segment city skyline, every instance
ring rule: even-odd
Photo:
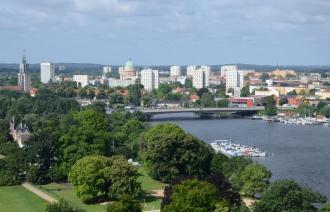
[[[330,30],[328,26],[330,25],[330,2],[323,0],[308,1],[293,0],[289,2],[281,0],[275,2],[254,0],[220,1],[210,0],[205,2],[195,1],[148,1],[112,0],[108,1],[100,0],[93,1],[83,0],[57,1],[15,1],[4,0],[0,7],[0,29],[1,45],[6,51],[0,51],[0,63],[16,63],[23,48],[26,48],[30,63],[38,63],[46,60],[63,63],[68,62],[79,63],[84,62],[102,64],[122,64],[130,57],[140,64],[158,65],[213,64],[234,64],[241,63],[256,64],[329,65]]]

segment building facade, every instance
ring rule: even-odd
[[[109,66],[104,66],[103,69],[103,74],[111,73],[112,72],[112,68]]]
[[[228,69],[226,69],[226,92],[227,92],[231,89],[235,90],[234,91],[234,95],[235,97],[239,97],[240,95],[240,91],[244,86],[244,74],[237,70],[237,66],[236,68]]]
[[[52,63],[46,62],[44,63],[40,63],[40,76],[41,82],[45,84],[51,82],[49,81],[54,82],[55,80],[55,65]]]
[[[134,80],[138,78],[137,71],[135,68],[133,61],[130,58],[126,63],[124,67],[119,67],[119,72],[121,81],[122,80]]]
[[[146,69],[145,69],[141,71],[141,83],[144,87],[144,89],[150,91],[154,89],[157,89],[159,85],[159,74],[158,70]]]
[[[230,66],[222,66],[221,69],[220,73],[221,77],[226,77],[226,72],[229,71],[233,71],[238,70],[238,67],[233,65],[228,65]]]
[[[24,52],[23,54],[23,59],[21,65],[20,63],[20,67],[18,77],[18,86],[21,92],[29,93],[31,88],[31,81],[29,71],[29,66],[26,61],[26,57]]]
[[[181,75],[181,66],[175,65],[177,66],[171,66],[170,69],[170,76],[173,77],[180,77]]]
[[[211,70],[209,66],[203,66],[199,69],[195,69],[197,70],[192,71],[192,79],[193,87],[197,88],[198,89],[205,88],[209,86]]]
[[[76,82],[77,84],[77,86],[85,87],[85,86],[89,85],[89,76],[87,75],[73,75],[72,81]]]
[[[187,70],[186,75],[188,76],[192,76],[193,75],[193,71],[197,70],[197,66],[193,65],[189,65],[188,67],[187,65]]]

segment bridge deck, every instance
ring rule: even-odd
[[[160,108],[144,109],[140,109],[138,110],[145,114],[152,114],[171,113],[183,113],[187,112],[202,113],[208,113],[227,112],[240,112],[259,111],[264,110],[264,107],[260,107],[242,108],[235,107],[231,108]]]

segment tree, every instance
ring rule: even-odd
[[[287,95],[296,96],[297,94],[296,90],[293,90],[289,92],[288,91]]]
[[[3,142],[5,143],[0,143],[0,153],[3,157],[0,157],[0,186],[6,186],[15,185],[19,183],[20,183],[20,174],[21,174],[24,167],[23,164],[24,163],[21,150],[18,147],[15,143],[11,142]]]
[[[262,76],[261,74],[260,79],[264,82],[270,78],[268,73],[262,73]]]
[[[301,117],[313,114],[314,112],[314,108],[310,105],[307,103],[305,102],[301,104],[297,107],[296,111],[300,114],[298,115]]]
[[[250,96],[249,86],[244,86],[241,90],[241,97],[246,97]]]
[[[141,185],[137,181],[137,170],[122,157],[115,157],[107,158],[103,156],[87,156],[77,161],[72,167],[69,174],[69,180],[73,185],[77,196],[87,203],[93,202],[102,197],[109,197],[112,199],[120,198],[124,195],[129,193],[131,196],[138,197],[141,193]]]
[[[63,199],[61,199],[57,202],[51,203],[46,206],[45,212],[84,212],[85,210],[73,208],[70,203]]]
[[[131,196],[127,195],[125,195],[118,200],[120,201],[116,201],[108,205],[107,210],[107,212],[142,212],[142,205],[136,200]]]
[[[142,144],[143,148],[142,150],[144,159],[150,175],[154,178],[162,181],[163,182],[168,182],[172,179],[179,176],[192,176],[199,177],[206,176],[209,172],[212,155],[212,149],[203,142],[189,134],[187,134],[179,127],[176,125],[167,123],[165,124],[161,124],[149,129],[145,136],[145,140]]]
[[[277,110],[275,98],[272,94],[272,96],[267,97],[265,109],[265,115],[269,116],[273,116],[277,115]]]
[[[127,96],[128,103],[132,104],[136,106],[139,106],[141,101],[141,97],[142,93],[143,85],[139,84],[132,84],[134,85],[130,85],[126,88],[128,88],[128,98]]]
[[[292,180],[276,180],[263,194],[261,200],[255,203],[253,207],[255,212],[274,211],[316,211],[316,208],[313,203],[326,203],[327,198],[319,193],[313,192],[309,189],[300,187],[297,183]]]
[[[206,182],[200,181],[194,179],[190,180],[183,181],[177,185],[173,187],[173,192],[170,196],[170,203],[164,207],[164,212],[181,211],[195,211],[206,212],[214,210],[217,203],[218,203],[217,192],[216,188],[211,184]]]
[[[322,73],[321,76],[321,78],[327,78],[328,77],[327,73]]]
[[[321,114],[328,118],[330,118],[330,107],[328,106],[324,107],[320,110],[320,112]]]
[[[192,88],[193,87],[192,82],[192,80],[187,78],[188,79],[185,79],[184,87],[190,89],[188,88]]]
[[[241,191],[246,195],[253,197],[256,193],[260,193],[262,192],[267,188],[269,184],[269,180],[271,176],[271,172],[268,170],[263,166],[255,163],[256,164],[251,164],[245,167],[243,171],[240,174],[239,178]]]
[[[209,93],[203,93],[201,99],[200,98],[201,106],[204,107],[213,107],[215,106],[215,102],[211,94]]]
[[[60,152],[63,165],[69,171],[70,167],[78,160],[85,156],[92,155],[106,155],[110,151],[110,147],[111,135],[107,130],[108,126],[105,118],[105,114],[100,113],[92,109],[87,109],[80,112],[74,113],[70,113],[64,117],[61,121],[60,128],[60,135],[59,142],[61,146]]]
[[[330,212],[330,204],[327,204],[323,206],[319,211],[320,212]]]

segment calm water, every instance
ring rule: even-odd
[[[230,139],[235,143],[245,144],[258,147],[265,151],[270,152],[271,156],[264,158],[255,159],[263,164],[271,170],[273,174],[272,179],[285,178],[289,178],[294,179],[302,185],[307,186],[326,195],[330,198],[330,129],[322,126],[311,126],[287,125],[280,123],[268,123],[258,120],[239,119],[205,120],[193,119],[193,114],[180,114],[181,117],[190,117],[190,119],[172,119],[176,115],[173,114],[169,115],[158,115],[153,118],[151,123],[156,124],[160,122],[172,122],[177,124],[188,132],[209,143],[217,139]]]

